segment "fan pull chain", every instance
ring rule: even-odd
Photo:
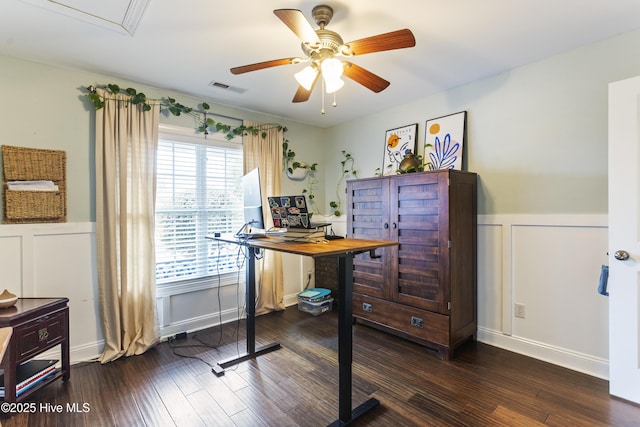
[[[322,97],[321,114],[324,115],[325,113],[325,87],[324,78],[322,78],[322,88],[321,93],[322,91]]]
[[[323,78],[322,81],[322,91],[321,89],[322,95],[321,94],[322,101],[321,110],[321,114],[325,115],[325,83]],[[333,107],[337,107],[337,92],[333,92],[333,101],[332,105]]]
[[[208,130],[207,121],[207,113],[205,110],[203,113],[204,135],[204,138],[207,139],[207,135],[209,134]]]

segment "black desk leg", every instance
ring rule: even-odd
[[[339,284],[338,288],[339,306],[338,344],[339,374],[339,419],[330,424],[331,427],[345,426],[375,407],[379,405],[379,401],[372,397],[352,411],[352,348],[353,344],[352,333],[352,323],[353,253],[338,256],[338,272]]]
[[[212,369],[214,373],[218,376],[224,375],[224,369],[237,364],[254,358],[260,355],[276,350],[280,348],[280,343],[276,342],[256,349],[255,342],[255,311],[256,289],[255,257],[256,253],[256,249],[247,245],[246,282],[246,343],[247,349],[246,353],[224,361],[218,362]]]

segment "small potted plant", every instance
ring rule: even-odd
[[[316,171],[317,162],[311,165],[305,162],[300,162],[295,160],[295,152],[289,149],[288,143],[286,140],[283,144],[283,156],[285,164],[286,172],[288,178],[295,181],[301,181],[307,178],[310,171]]]

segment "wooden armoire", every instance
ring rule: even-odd
[[[470,339],[475,339],[477,328],[477,174],[469,172],[452,170],[440,170],[399,175],[369,178],[347,181],[347,237],[398,241],[397,246],[377,250],[374,258],[369,253],[357,255],[354,260],[353,313],[355,321],[380,329],[437,350],[443,359],[450,359],[456,347]]]

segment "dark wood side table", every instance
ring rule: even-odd
[[[13,307],[0,309],[0,327],[12,326],[13,333],[1,364],[4,371],[5,402],[18,402],[26,399],[29,395],[60,377],[65,381],[70,378],[69,329],[69,319],[68,298],[19,298]],[[57,345],[61,345],[61,357],[62,367],[49,377],[16,398],[16,366]]]

